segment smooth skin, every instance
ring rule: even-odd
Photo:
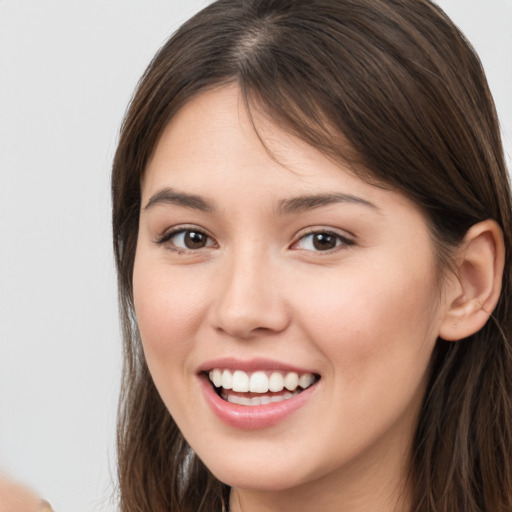
[[[167,126],[147,167],[142,184],[142,205],[134,274],[134,304],[147,363],[161,397],[192,448],[218,478],[232,487],[231,511],[282,511],[407,511],[408,489],[405,480],[413,435],[425,390],[431,353],[441,332],[453,339],[467,335],[466,320],[460,314],[471,300],[481,316],[469,328],[475,330],[485,323],[488,313],[480,314],[483,303],[491,311],[499,294],[501,246],[499,228],[491,221],[482,224],[465,242],[457,261],[462,275],[442,275],[435,263],[435,251],[424,214],[402,194],[368,184],[300,140],[289,135],[255,110],[254,120],[265,147],[254,130],[235,84],[203,93],[184,106]],[[197,369],[210,360],[229,357],[242,362],[263,358],[304,368],[321,376],[307,402],[275,426],[252,430],[237,429],[220,420],[206,403]],[[466,265],[475,244],[478,255]]]
[[[4,474],[0,474],[0,512],[52,512],[50,505],[46,502],[37,497],[33,491],[13,480],[8,476]]]

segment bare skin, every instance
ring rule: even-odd
[[[48,503],[40,499],[33,491],[4,475],[0,476],[0,512],[51,512],[52,510]]]
[[[227,86],[197,96],[176,115],[164,131],[143,177],[140,225],[134,269],[134,303],[146,361],[160,395],[189,444],[214,475],[232,488],[230,508],[233,512],[404,512],[411,509],[407,477],[413,439],[426,384],[431,355],[438,338],[457,341],[481,329],[499,296],[503,262],[503,243],[499,226],[490,220],[471,227],[454,259],[454,268],[442,274],[436,263],[434,245],[424,213],[403,194],[367,183],[253,111],[253,119],[266,146],[262,145],[235,86]],[[290,374],[290,366],[302,375],[317,375],[316,381],[292,397],[275,396],[278,406],[254,402],[254,392],[233,383],[234,375]]]

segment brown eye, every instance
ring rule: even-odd
[[[331,234],[325,233],[316,233],[312,235],[312,243],[314,248],[320,251],[330,250],[336,247],[338,243],[338,237]]]
[[[342,246],[349,246],[354,244],[353,241],[336,233],[327,231],[316,231],[303,236],[298,241],[292,248],[297,249],[319,252],[324,252],[332,250]]]
[[[187,249],[199,249],[205,247],[209,238],[204,234],[200,232],[194,231],[185,231],[184,233],[183,242]]]
[[[190,251],[199,250],[204,248],[213,247],[215,244],[211,237],[201,231],[193,229],[179,229],[164,235],[162,239],[158,240],[157,243],[164,245],[164,244],[170,249],[178,251]]]

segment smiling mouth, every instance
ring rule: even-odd
[[[290,399],[317,383],[321,376],[308,372],[304,373],[272,371],[263,371],[247,372],[240,370],[233,370],[216,368],[209,371],[207,375],[218,396],[229,403],[248,406],[257,406],[280,402]]]

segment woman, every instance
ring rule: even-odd
[[[125,368],[118,437],[121,507],[122,511],[318,511],[512,511],[511,333],[511,198],[495,111],[479,60],[461,34],[439,8],[425,0],[218,0],[191,19],[161,49],[142,78],[125,119],[113,168],[113,227],[125,345]]]

